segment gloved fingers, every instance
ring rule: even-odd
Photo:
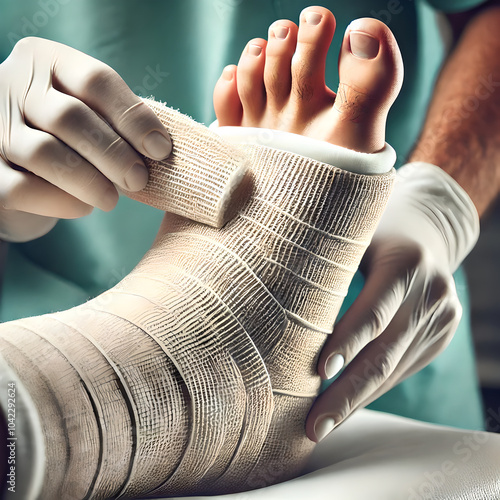
[[[53,229],[58,220],[57,218],[47,217],[25,212],[17,211],[12,211],[0,208],[0,240],[11,242],[25,242],[43,236]]]
[[[442,308],[430,319],[428,324],[423,323],[421,332],[416,335],[414,340],[401,359],[397,367],[387,380],[375,392],[370,395],[361,403],[360,407],[365,407],[380,397],[388,391],[407,378],[423,369],[442,352],[446,348],[453,337],[461,317],[461,308],[459,303],[458,311],[454,306],[447,304],[443,304]],[[432,340],[429,344],[429,338]]]
[[[19,211],[47,217],[60,218],[77,218],[90,214],[93,207],[76,198],[43,179],[29,172],[17,170],[0,158],[0,207],[9,212]]]
[[[421,328],[421,332],[414,339],[398,368],[396,374],[400,381],[414,374],[426,366],[435,358],[444,351],[452,339],[461,319],[462,313],[462,308],[457,296],[450,297],[442,302],[438,308],[436,308],[428,322],[422,321]]]
[[[54,87],[63,92],[73,96],[82,101],[102,116],[120,136],[127,140],[136,150],[146,156],[159,160],[166,158],[171,153],[172,145],[168,132],[153,111],[137,96],[131,90],[117,72],[104,63],[72,48],[60,44],[61,57],[65,57],[64,63],[55,65],[54,72]]]
[[[53,136],[45,132],[19,124],[19,126],[12,130],[10,143],[4,152],[9,161],[26,169],[76,198],[85,204],[97,207],[103,210],[108,211],[115,207],[119,196],[115,187],[105,176],[77,153]],[[16,210],[31,211],[18,206],[20,199],[16,196]],[[45,198],[42,194],[37,198],[41,200]],[[39,214],[42,208],[33,212]]]
[[[361,350],[380,335],[387,327],[399,309],[407,292],[408,283],[406,270],[401,271],[395,262],[394,264],[387,266],[376,266],[371,269],[367,277],[363,288],[359,295],[335,327],[333,332],[329,337],[323,348],[318,361],[318,372],[323,379],[332,378],[345,365],[355,358]]]
[[[425,309],[425,312],[414,310],[405,302],[381,336],[377,338],[365,347],[316,401],[313,406],[307,419],[306,432],[309,438],[321,437],[324,433],[345,420],[353,411],[372,402],[408,376],[422,368],[443,351],[451,339],[460,321],[461,308],[453,286],[448,293],[433,307]]]
[[[306,434],[310,440],[319,442],[335,427],[341,423],[384,385],[396,369],[411,342],[412,336],[405,332],[393,331],[376,339],[365,347],[340,375],[317,399],[311,409],[306,422]]]
[[[439,271],[435,269],[432,272],[424,268],[421,273],[424,277],[423,281],[422,290],[418,286],[414,288],[405,302],[404,307],[407,311],[407,315],[413,315],[417,323],[414,328],[420,327],[421,320],[421,316],[430,318],[426,329],[425,342],[428,346],[429,339],[438,340],[441,329],[432,328],[437,321],[441,327],[444,328],[443,320],[446,324],[451,321],[455,323],[460,320],[462,310],[460,302],[458,298],[455,283],[452,274],[448,271]],[[420,315],[415,313],[420,312]]]
[[[147,185],[148,175],[147,169],[138,153],[122,138],[99,116],[83,102],[71,96],[51,88],[46,91],[31,91],[25,100],[24,116],[29,125],[44,131],[54,136],[78,153],[114,183],[123,188],[130,191],[137,191],[142,189]]]

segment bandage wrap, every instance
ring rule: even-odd
[[[207,128],[179,112],[151,99],[144,99],[158,116],[169,132],[172,142],[172,154],[162,162],[143,157],[151,176],[145,190],[137,192],[126,192],[128,197],[168,212],[175,213],[214,227],[221,227],[230,218],[229,203],[233,193],[241,183],[249,167],[247,159],[239,148],[225,144],[223,140]]]
[[[44,431],[45,459],[40,498],[100,498],[219,493],[260,487],[297,475],[314,444],[305,437],[304,422],[321,383],[315,368],[319,351],[332,327],[352,277],[369,242],[389,196],[395,173],[370,176],[355,174],[290,153],[259,146],[243,146],[253,179],[253,195],[239,214],[219,230],[172,214],[166,217],[154,245],[131,274],[111,290],[81,306],[68,311],[4,324],[0,328],[0,347],[4,359],[30,395]],[[162,179],[153,184],[161,194]]]

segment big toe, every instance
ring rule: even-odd
[[[362,18],[352,22],[346,30],[339,58],[339,86],[335,100],[334,130],[331,142],[358,151],[372,153],[383,148],[385,141],[385,128],[388,111],[399,93],[403,77],[403,63],[397,43],[392,33],[386,25],[376,19]]]

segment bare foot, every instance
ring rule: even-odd
[[[247,44],[237,66],[232,65],[225,68],[214,90],[214,106],[220,126],[242,126],[261,127],[296,133],[362,152],[371,153],[381,150],[384,145],[387,114],[401,87],[403,72],[401,55],[393,35],[386,25],[375,19],[365,18],[353,21],[346,30],[339,58],[340,83],[336,94],[325,85],[325,60],[335,29],[335,18],[330,11],[322,7],[314,6],[302,10],[299,27],[289,20],[278,20],[269,27],[269,40],[253,39]]]

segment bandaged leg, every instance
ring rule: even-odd
[[[263,146],[230,144],[205,128],[208,152],[216,158],[220,147],[243,155],[251,171],[253,191],[246,206],[220,230],[167,213],[153,246],[130,275],[111,290],[79,307],[63,312],[6,323],[0,326],[3,378],[16,384],[21,423],[36,439],[27,444],[25,436],[18,436],[19,445],[30,448],[31,468],[22,481],[34,498],[123,498],[246,490],[286,479],[298,473],[313,446],[304,433],[305,418],[321,383],[316,371],[316,358],[333,324],[352,277],[387,201],[394,174],[363,175],[342,170],[343,162],[349,165],[356,159],[390,169],[394,158],[389,147],[372,156],[332,146],[335,167],[294,153]],[[196,148],[196,137],[176,143],[177,114],[158,104],[149,103],[170,129],[174,142],[173,168],[177,157]],[[164,186],[162,169],[152,174],[152,186]]]

